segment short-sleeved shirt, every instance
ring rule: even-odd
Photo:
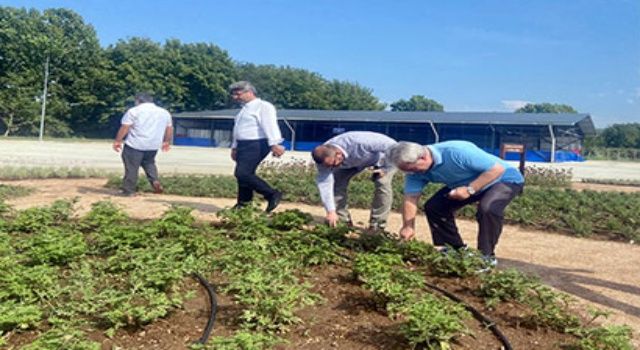
[[[468,185],[484,172],[489,170],[498,163],[505,168],[504,173],[497,179],[484,187],[481,191],[498,182],[520,184],[524,184],[524,178],[517,169],[501,159],[484,151],[471,142],[463,141],[447,141],[426,146],[431,152],[433,160],[433,166],[428,171],[409,173],[405,178],[405,194],[420,194],[424,186],[431,182],[444,184],[451,188]]]
[[[121,125],[129,125],[130,128],[125,141],[125,144],[134,149],[142,151],[149,151],[161,149],[166,128],[172,126],[171,115],[167,110],[158,106],[153,103],[142,103],[129,109],[124,115],[121,121]]]

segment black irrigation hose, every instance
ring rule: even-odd
[[[217,311],[217,303],[216,294],[214,289],[212,285],[203,277],[197,273],[193,273],[193,275],[206,290],[209,296],[210,308],[211,312],[204,331],[202,336],[195,342],[198,344],[205,344],[210,336],[213,329]]]
[[[481,313],[476,309],[458,297],[454,294],[435,285],[425,282],[425,285],[430,288],[437,291],[452,300],[463,305],[465,308],[473,314],[475,318],[487,326],[497,338],[501,341],[503,345],[505,350],[511,350],[513,349],[510,343],[507,338],[499,329],[496,324]]]
[[[513,350],[512,346],[507,338],[499,329],[495,323],[486,317],[476,309],[458,297],[454,294],[448,291],[429,283],[425,281],[425,285],[430,288],[437,291],[458,303],[462,304],[465,308],[473,314],[476,319],[486,325],[492,332],[502,343],[505,350]],[[345,254],[340,252],[336,252],[336,256],[337,255],[347,260],[352,260],[353,258]]]

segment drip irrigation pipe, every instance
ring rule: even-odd
[[[205,344],[210,336],[213,329],[217,311],[217,303],[216,294],[214,289],[212,285],[203,277],[197,273],[193,273],[193,277],[205,288],[209,297],[210,308],[211,312],[205,328],[202,335],[196,342],[198,344]]]
[[[513,350],[513,349],[507,337],[500,330],[495,323],[481,313],[476,309],[458,297],[454,294],[435,285],[429,283],[425,281],[425,285],[430,288],[444,295],[450,299],[464,306],[468,311],[472,313],[475,318],[486,326],[498,339],[503,345],[503,350]],[[338,252],[335,254],[347,260],[351,261],[353,258],[341,252]]]
[[[489,319],[472,306],[465,302],[454,294],[435,285],[425,282],[425,285],[430,288],[437,291],[452,300],[463,305],[466,309],[472,313],[476,319],[483,323],[486,327],[490,329],[495,336],[501,341],[503,345],[505,350],[513,350],[511,345],[507,338],[500,330],[495,323]]]

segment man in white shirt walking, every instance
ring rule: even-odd
[[[229,86],[229,92],[234,100],[242,104],[242,108],[236,117],[233,132],[233,139],[231,147],[231,157],[236,163],[234,174],[237,180],[238,186],[237,207],[242,207],[252,201],[254,191],[262,195],[268,202],[265,212],[271,212],[276,208],[282,197],[282,193],[274,189],[255,173],[258,166],[270,151],[275,157],[279,157],[285,152],[284,147],[280,145],[283,140],[277,121],[276,109],[272,104],[256,97],[256,89],[252,84],[246,81],[239,81]]]
[[[122,158],[125,169],[122,188],[122,196],[135,196],[139,168],[142,167],[155,193],[162,193],[163,189],[159,180],[155,159],[157,152],[161,147],[164,152],[169,151],[173,130],[171,116],[168,111],[154,104],[152,95],[146,93],[138,93],[135,98],[136,106],[128,110],[124,115],[121,121],[121,126],[114,140],[113,149],[118,153],[122,148]],[[125,136],[124,149],[122,146]]]

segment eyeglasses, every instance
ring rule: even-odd
[[[249,91],[243,90],[235,90],[237,91],[233,91],[231,94],[232,97],[238,97],[242,95],[247,92]]]

